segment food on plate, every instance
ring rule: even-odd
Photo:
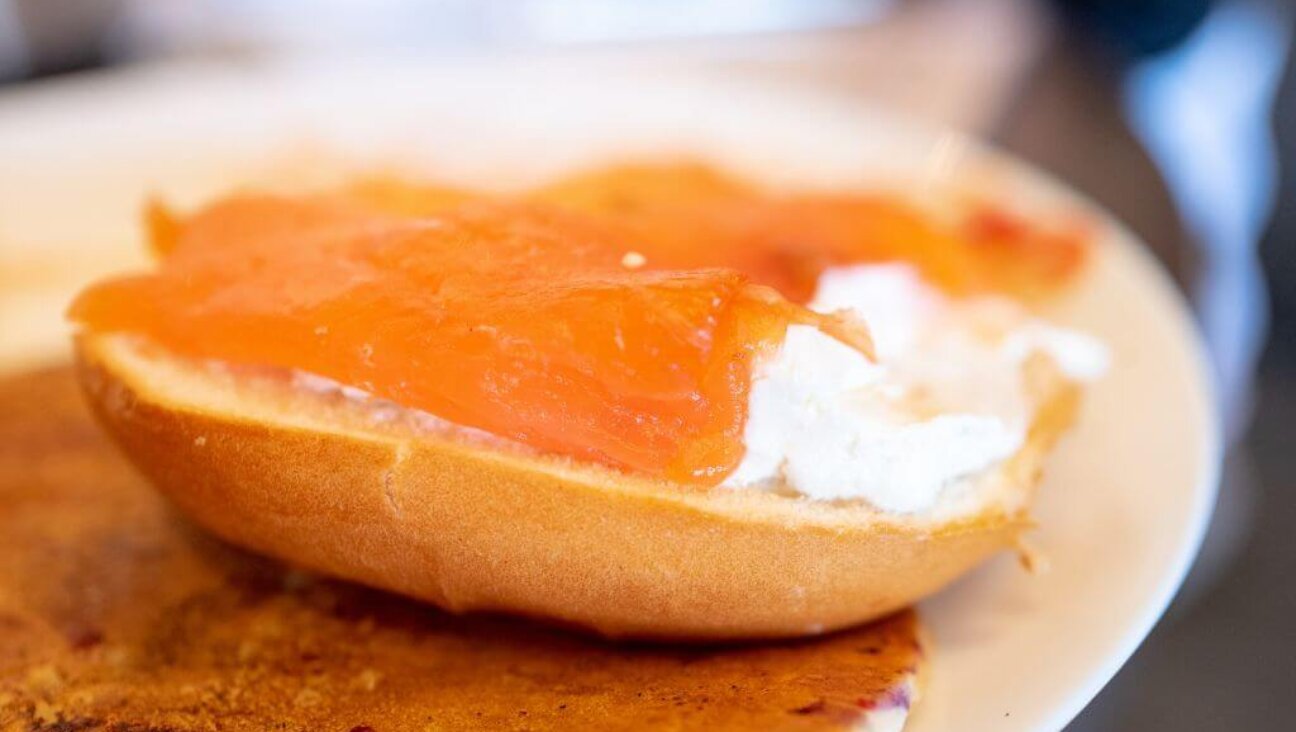
[[[1082,268],[1091,243],[1074,216],[1044,225],[969,199],[929,211],[894,195],[842,192],[774,193],[701,164],[619,165],[506,195],[371,179],[339,191],[304,196],[234,195],[184,217],[156,208],[150,216],[158,269],[96,283],[73,303],[83,383],[101,419],[144,473],[200,524],[238,544],[329,573],[425,599],[452,610],[497,610],[540,617],[614,636],[705,639],[793,636],[819,633],[879,617],[928,595],[990,554],[1017,542],[1044,456],[1071,421],[1082,385],[1105,368],[1102,345],[1032,316],[1028,303],[1063,288]]]
[[[608,644],[506,618],[452,617],[391,594],[316,577],[214,541],[187,524],[129,466],[90,420],[71,370],[60,368],[0,381],[0,571],[0,726],[7,730],[222,730],[226,732],[349,730],[623,730],[696,729],[899,730],[917,691],[924,654],[913,612],[811,642],[700,648]]]

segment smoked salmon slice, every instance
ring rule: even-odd
[[[594,222],[525,203],[474,201],[433,216],[391,215],[336,197],[305,199],[246,196],[223,201],[186,220],[166,223],[165,255],[156,272],[105,281],[83,292],[71,307],[71,317],[93,331],[138,333],[181,355],[304,371],[548,452],[655,477],[705,485],[720,481],[742,458],[741,438],[753,359],[779,343],[789,322],[817,324],[849,341],[849,327],[793,304],[734,269],[661,270],[629,267],[623,262],[627,249]],[[867,338],[856,330],[853,342],[865,349]]]
[[[92,331],[136,333],[182,356],[308,372],[534,449],[645,476],[705,486],[719,483],[743,458],[742,435],[754,362],[780,343],[789,324],[811,324],[867,354],[870,346],[864,325],[804,308],[825,268],[850,263],[897,260],[913,263],[928,279],[954,293],[998,291],[1020,294],[1056,287],[1082,263],[1086,242],[1080,230],[1046,231],[991,208],[974,208],[954,224],[938,221],[898,199],[880,195],[772,194],[699,163],[616,166],[576,175],[524,193],[504,196],[372,178],[331,194],[301,197],[237,195],[189,216],[178,216],[155,204],[146,213],[159,265],[153,272],[106,280],[83,291],[70,308],[70,318]]]

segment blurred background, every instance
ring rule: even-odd
[[[874,100],[936,123],[965,129],[1039,164],[1103,203],[1141,235],[1175,277],[1192,302],[1210,347],[1230,445],[1225,481],[1205,549],[1176,604],[1127,666],[1069,729],[1077,730],[1275,729],[1296,718],[1296,695],[1288,692],[1296,672],[1296,495],[1296,455],[1290,435],[1296,427],[1296,178],[1296,77],[1292,72],[1293,10],[1279,0],[657,0],[0,0],[0,119],[9,100],[110,67],[152,67],[190,63],[250,64],[366,53],[581,55],[732,75],[772,84],[799,85]],[[10,314],[0,313],[0,335],[20,317],[21,284],[34,274],[8,259],[9,272],[0,271],[0,289],[8,289]]]

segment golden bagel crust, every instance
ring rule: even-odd
[[[221,372],[166,355],[124,336],[82,335],[77,344],[80,380],[100,421],[147,477],[198,523],[235,544],[340,577],[420,598],[452,611],[500,611],[544,618],[614,637],[705,640],[788,637],[820,633],[868,621],[916,602],[1015,540],[1030,523],[1022,507],[989,506],[974,517],[942,522],[892,518],[860,506],[831,505],[753,491],[702,491],[647,481],[376,420],[363,404],[290,387],[288,382]],[[1018,499],[1025,499],[1037,481],[1041,459],[1073,415],[1078,390],[1057,376],[1032,386],[1047,395],[1025,448],[1000,470]]]

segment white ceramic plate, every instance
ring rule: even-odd
[[[70,287],[94,273],[138,261],[132,220],[140,195],[152,188],[188,203],[234,181],[258,178],[294,183],[318,177],[320,154],[414,169],[468,182],[521,184],[552,171],[614,155],[686,153],[705,156],[778,184],[889,186],[920,194],[951,186],[985,188],[1027,212],[1069,207],[1089,210],[1102,224],[1100,255],[1080,288],[1056,308],[1055,318],[1103,337],[1113,349],[1116,366],[1089,396],[1081,424],[1051,459],[1031,542],[1049,559],[1050,571],[1033,577],[1002,556],[921,607],[936,643],[929,689],[911,720],[910,730],[1059,730],[1097,693],[1144,638],[1177,589],[1198,547],[1214,498],[1220,450],[1202,359],[1186,311],[1167,279],[1126,231],[1055,182],[953,135],[890,117],[855,102],[785,89],[758,88],[720,79],[662,78],[585,61],[580,66],[565,61],[444,63],[376,61],[362,65],[230,70],[178,67],[66,82],[0,100],[0,264],[45,277],[39,293],[25,283],[4,293],[10,314],[0,326],[10,363],[63,348],[57,312]]]

